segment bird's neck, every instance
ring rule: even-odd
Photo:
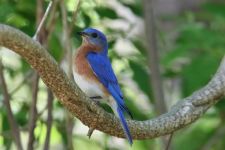
[[[95,47],[91,45],[86,44],[82,44],[78,49],[76,54],[74,55],[77,57],[82,57],[83,58],[87,56],[88,54],[89,53],[93,51],[97,51],[97,47]]]
[[[83,43],[78,49],[76,55],[76,57],[85,57],[89,54],[87,53],[93,52],[101,54],[106,54],[107,56],[107,48],[105,48],[94,45],[86,43]]]

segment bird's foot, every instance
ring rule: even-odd
[[[90,99],[102,99],[102,97],[100,96],[94,96],[90,97]]]
[[[100,105],[100,99],[102,99],[102,97],[100,96],[95,96],[91,97],[88,98],[92,99],[96,104],[96,105]]]

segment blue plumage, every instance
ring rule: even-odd
[[[119,86],[117,79],[113,71],[110,61],[108,57],[97,53],[92,52],[87,55],[87,57],[88,61],[91,67],[98,78],[102,84],[106,87],[109,92],[113,97],[116,101],[117,105],[117,110],[116,110],[118,114],[117,116],[119,117],[121,123],[126,136],[130,144],[132,144],[132,138],[127,124],[123,114],[124,111],[131,115],[124,102],[122,93]]]
[[[124,117],[123,113],[122,108],[118,106],[117,108],[117,112],[121,123],[124,131],[125,133],[126,138],[127,138],[130,145],[134,144],[133,143],[132,137],[130,133],[129,128]]]
[[[91,66],[91,67],[103,85],[107,88],[109,85],[112,86],[112,87],[121,98],[123,98],[123,96],[119,86],[118,82],[111,65],[110,61],[108,57],[97,53],[91,52],[90,52],[87,56],[88,61]]]

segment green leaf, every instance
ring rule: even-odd
[[[13,8],[10,4],[6,3],[1,3],[0,6],[0,22],[7,22],[5,21],[9,18],[7,17],[14,12],[14,6]]]
[[[142,3],[136,3],[134,4],[123,4],[126,6],[130,8],[132,12],[138,16],[143,17],[143,14]]]
[[[12,139],[8,137],[12,137],[11,136],[7,137],[7,135],[11,135],[11,131],[10,127],[6,113],[6,111],[4,108],[3,111],[1,109],[2,123],[2,131],[1,131],[3,134],[3,136],[5,132],[5,136],[2,137],[4,137],[3,140],[3,144],[5,145],[6,149],[10,149],[10,148],[12,144]]]
[[[20,28],[28,25],[29,23],[29,21],[25,18],[22,16],[18,14],[12,14],[8,16],[7,23],[16,27]]]
[[[132,39],[132,42],[135,47],[145,56],[147,55],[146,47],[144,45],[143,41],[140,40],[142,39]]]
[[[225,17],[225,3],[223,2],[224,3],[220,2],[215,3],[217,2],[209,2],[204,4],[203,3],[202,7],[205,11],[206,10],[212,14],[220,15],[221,16]]]
[[[221,59],[221,57],[219,57],[208,55],[208,53],[203,53],[193,58],[193,59],[189,65],[185,67],[183,71],[182,70],[183,86],[183,90],[184,96],[187,96],[207,83],[211,78],[214,73],[215,73]]]
[[[132,115],[134,120],[141,120],[139,121],[144,120],[148,119],[148,118],[147,114],[144,114],[142,110],[143,109],[138,108],[133,101],[129,99],[126,97],[125,98],[125,103],[128,108],[130,111]]]
[[[137,83],[140,89],[146,94],[150,97],[151,97],[151,90],[152,92],[149,79],[149,74],[148,74],[146,69],[143,67],[144,66],[132,60],[129,60],[129,64],[133,72],[133,78]]]
[[[27,114],[29,111],[29,105],[28,105],[25,103],[24,102],[21,108],[17,114],[15,115],[16,121],[20,126],[25,126],[28,122]]]
[[[81,18],[82,18],[84,22],[86,27],[90,26],[91,22],[91,20],[90,16],[83,12],[81,14]]]
[[[62,57],[64,51],[62,47],[61,48],[61,43],[60,39],[56,36],[58,35],[53,34],[52,35],[49,42],[49,46],[50,54],[58,61],[60,61]]]
[[[116,12],[112,9],[108,7],[98,7],[95,9],[97,13],[98,13],[101,18],[104,18],[117,19],[119,18]]]

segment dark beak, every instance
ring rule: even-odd
[[[78,35],[83,36],[87,36],[89,35],[85,32],[77,32]]]

